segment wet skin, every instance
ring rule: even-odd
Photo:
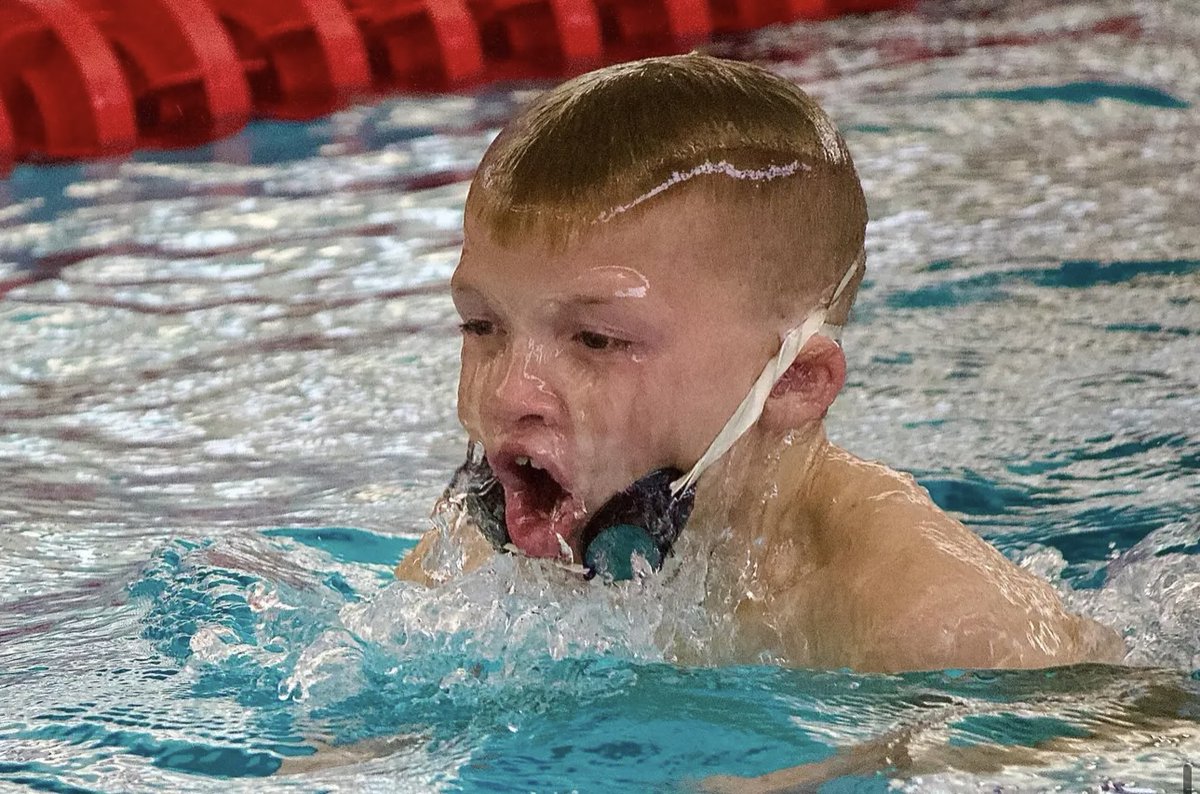
[[[692,202],[664,202],[633,223],[611,222],[563,252],[535,242],[510,248],[501,246],[468,214],[463,255],[452,282],[453,301],[462,319],[463,347],[458,403],[459,417],[472,438],[481,441],[507,493],[506,520],[512,541],[530,556],[561,557],[560,536],[580,560],[578,534],[587,516],[629,483],[659,467],[689,468],[714,438],[777,345],[779,337],[762,323],[749,285],[721,275],[742,255]],[[548,473],[562,490],[549,508],[534,491],[524,458]]]
[[[748,266],[756,242],[739,236],[726,208],[714,208],[686,194],[660,199],[633,221],[605,224],[562,252],[537,242],[501,247],[467,209],[463,257],[452,281],[453,298],[464,325],[458,415],[472,438],[482,442],[506,493],[506,521],[511,539],[529,556],[581,558],[578,534],[588,515],[628,484],[660,466],[688,470],[724,425],[788,330],[816,305],[820,286],[796,317],[770,317]],[[728,646],[698,660],[668,649],[679,662],[708,664],[772,660],[783,664],[885,671],[950,668],[1039,667],[1088,661],[1120,662],[1125,648],[1113,631],[1066,611],[1052,586],[1011,563],[966,527],[940,510],[912,477],[855,457],[826,441],[822,420],[845,380],[845,359],[836,342],[816,335],[776,384],[756,425],[700,479],[687,538],[712,550],[705,585],[708,611],[735,617]],[[495,549],[465,520],[449,532],[457,559],[446,569],[439,529],[431,531],[397,568],[398,577],[433,585],[487,563]]]

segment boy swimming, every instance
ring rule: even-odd
[[[396,569],[400,578],[432,585],[485,564],[499,549],[569,563],[580,573],[618,579],[644,575],[663,564],[681,531],[710,549],[705,603],[732,605],[737,641],[747,661],[769,658],[793,665],[878,671],[1045,666],[1122,659],[1125,648],[1115,632],[1067,611],[1050,585],[1021,569],[936,506],[910,476],[855,457],[827,441],[823,418],[845,382],[845,359],[837,337],[863,275],[866,204],[847,146],[823,111],[797,87],[756,67],[694,54],[621,64],[584,75],[543,94],[505,128],[487,151],[470,188],[465,211],[463,253],[450,287],[464,332],[457,411],[476,451],[451,485],[468,510],[447,530],[431,530]]]

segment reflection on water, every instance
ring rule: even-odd
[[[1178,787],[1178,758],[1197,755],[1198,684],[1188,673],[1086,669],[1071,672],[873,677],[755,668],[681,669],[662,664],[661,626],[690,631],[685,587],[666,595],[666,579],[639,592],[566,584],[534,565],[504,557],[464,585],[431,595],[389,582],[388,568],[427,524],[428,510],[462,453],[453,407],[458,339],[445,285],[457,254],[466,177],[521,92],[499,91],[477,96],[406,99],[346,111],[315,125],[264,124],[198,152],[113,163],[17,169],[0,193],[0,480],[0,782],[88,790],[262,788],[261,776],[323,741],[409,737],[336,767],[278,779],[271,785],[306,790],[456,786],[641,790],[714,772],[752,774],[823,757],[835,747],[884,735],[898,722],[917,725],[917,755],[966,744],[1065,750],[1004,756],[1003,765],[959,774],[914,766],[898,773],[914,791],[1094,787],[1106,776]],[[1053,579],[1076,607],[1126,631],[1132,663],[1200,670],[1200,345],[1200,240],[1192,198],[1200,114],[1200,25],[1189,3],[996,4],[967,0],[923,5],[922,12],[766,30],[715,49],[768,61],[817,95],[846,132],[871,204],[868,277],[846,337],[851,383],[831,414],[830,436],[854,452],[914,471],[937,499],[1014,558]]]

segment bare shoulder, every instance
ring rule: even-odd
[[[843,453],[838,458],[844,503],[854,506],[829,522],[841,541],[831,558],[836,569],[855,572],[846,580],[854,624],[869,628],[856,633],[848,650],[861,669],[894,670],[966,668],[1042,667],[1088,661],[1120,662],[1124,647],[1114,631],[1067,611],[1051,584],[1020,568],[955,518],[942,511],[911,476]]]
[[[1017,569],[993,547],[940,508],[911,474],[897,471],[881,463],[863,460],[835,447],[826,460],[824,481],[817,499],[828,506],[821,520],[824,541],[831,556],[842,565],[853,565],[855,569],[878,574],[886,570],[889,580],[910,579],[914,585],[923,585],[934,575],[974,581],[978,573],[991,580]]]
[[[1049,586],[1037,581],[1021,581],[1020,591],[988,579],[914,582],[911,577],[901,577],[885,599],[880,592],[866,594],[857,604],[863,618],[878,628],[856,649],[861,668],[880,671],[997,668],[1039,668],[1086,662],[1120,662],[1124,649],[1116,633],[1086,618],[1067,612],[1052,592],[1039,592]]]

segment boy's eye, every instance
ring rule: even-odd
[[[477,336],[487,336],[492,334],[495,329],[493,322],[486,320],[466,320],[460,324],[460,330],[465,334]]]
[[[632,343],[628,341],[619,339],[591,331],[580,331],[574,337],[579,343],[592,350],[603,351],[615,351],[628,349]]]

